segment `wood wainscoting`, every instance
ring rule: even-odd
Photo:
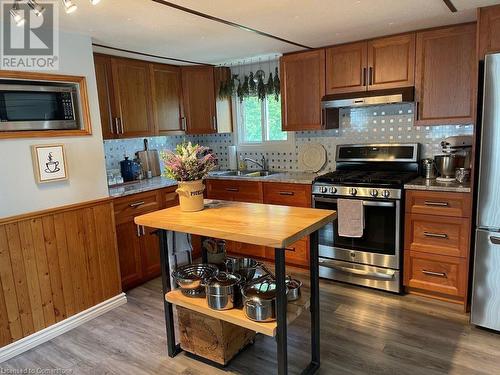
[[[0,220],[0,347],[12,343],[92,307],[121,293],[121,288],[112,200],[107,198],[99,200],[8,218]]]

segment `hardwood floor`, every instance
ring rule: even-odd
[[[416,296],[399,296],[327,281],[321,281],[321,346],[322,364],[319,374],[423,374],[427,375],[448,374],[500,374],[500,334],[476,328],[468,324],[468,317],[462,313],[460,307]],[[70,374],[175,374],[189,375],[202,374],[274,374],[276,349],[272,338],[258,336],[255,344],[247,348],[224,369],[214,367],[183,353],[172,359],[167,356],[160,279],[156,279],[129,292],[127,304],[0,365],[0,370],[13,369],[67,369]],[[296,374],[309,361],[309,318],[304,314],[289,327],[289,374]],[[304,271],[288,268],[304,281],[306,275],[299,275]]]

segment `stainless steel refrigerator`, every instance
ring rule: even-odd
[[[472,300],[471,322],[476,325],[495,330],[500,331],[500,54],[492,54],[486,56],[484,68],[484,82],[482,124],[477,208],[473,287]]]

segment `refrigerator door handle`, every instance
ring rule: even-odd
[[[496,245],[500,245],[500,237],[492,236],[490,236],[490,240],[492,244]]]

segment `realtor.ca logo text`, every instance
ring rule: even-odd
[[[58,70],[59,64],[58,6],[55,0],[23,1],[1,0],[1,21],[0,69],[11,70]]]

